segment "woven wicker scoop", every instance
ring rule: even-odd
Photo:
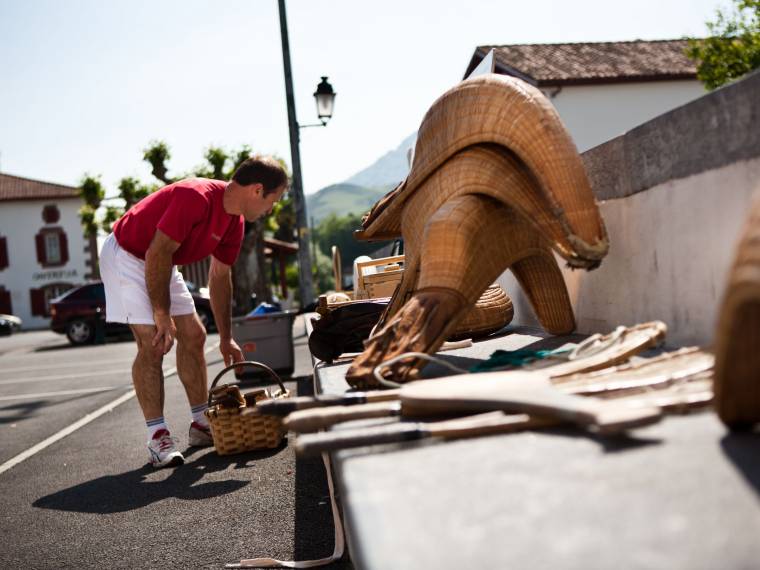
[[[551,103],[538,90],[521,81],[493,74],[465,81],[441,97],[428,112],[420,129],[411,173],[401,185],[374,206],[357,235],[360,240],[404,236],[407,264],[402,280],[363,353],[354,362],[346,377],[349,383],[358,388],[377,387],[372,371],[379,364],[404,352],[435,352],[490,284],[509,267],[523,287],[544,329],[557,335],[573,331],[575,322],[565,283],[552,251],[558,253],[573,267],[593,269],[609,250],[606,232],[578,153]],[[404,362],[389,371],[397,381],[413,380],[420,362]]]

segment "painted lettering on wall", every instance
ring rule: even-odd
[[[77,269],[70,269],[68,270],[60,270],[41,272],[34,273],[32,277],[32,281],[51,281],[56,280],[76,278],[78,275]]]

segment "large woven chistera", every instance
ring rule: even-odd
[[[715,346],[716,353],[714,387],[716,411],[723,422],[732,428],[738,429],[747,428],[760,421],[760,198],[752,207],[736,252],[719,315]]]
[[[419,130],[412,167],[407,179],[377,203],[364,220],[356,238],[368,240],[404,237],[406,262],[403,278],[365,349],[346,374],[350,384],[363,388],[377,386],[372,370],[382,362],[408,351],[435,353],[487,287],[508,267],[516,276],[545,330],[555,334],[569,333],[576,327],[570,301],[554,252],[575,268],[594,269],[608,252],[608,237],[578,152],[554,108],[538,89],[512,77],[491,74],[464,81],[440,97],[427,112]],[[413,379],[420,361],[405,361],[387,369],[397,382]]]
[[[256,409],[257,402],[266,400],[288,398],[289,394],[278,375],[266,365],[253,361],[244,361],[229,366],[220,371],[214,380],[209,391],[208,409],[205,413],[210,425],[215,448],[219,455],[230,455],[258,449],[271,449],[279,446],[286,432],[281,418],[259,414]],[[217,387],[217,383],[225,373],[241,366],[253,366],[262,370],[275,380],[280,390],[259,389],[243,394],[236,385],[225,384]]]

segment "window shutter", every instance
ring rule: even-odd
[[[40,232],[35,237],[36,245],[37,261],[42,265],[46,265],[47,261],[46,252],[45,242],[45,238],[44,233]]]
[[[6,237],[0,237],[0,271],[6,268],[9,264],[8,260],[7,241]]]
[[[0,313],[7,314],[13,314],[12,308],[10,291],[6,290],[2,287],[0,287]]]
[[[46,311],[46,305],[44,291],[43,289],[31,289],[30,292],[32,316],[39,316],[43,317],[47,316]]]
[[[59,234],[60,257],[61,259],[60,264],[64,265],[68,262],[69,258],[68,253],[68,242],[66,233],[62,230]]]

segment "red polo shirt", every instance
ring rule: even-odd
[[[210,255],[229,266],[234,263],[240,250],[244,231],[243,216],[227,214],[223,207],[223,196],[227,183],[223,181],[199,178],[178,181],[151,194],[132,207],[113,225],[113,232],[120,246],[130,253],[143,260],[157,228],[181,246],[173,253],[172,261],[174,265],[183,265],[201,260]]]

